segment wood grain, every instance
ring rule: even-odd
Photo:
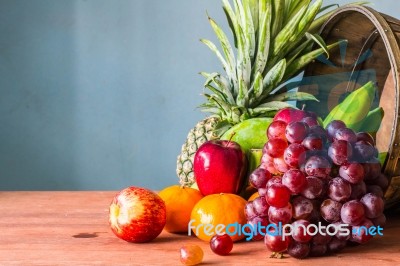
[[[321,258],[311,258],[304,260],[297,260],[292,258],[276,259],[269,258],[269,253],[262,242],[248,242],[236,243],[231,255],[224,257],[217,256],[210,251],[208,244],[196,238],[183,235],[175,235],[164,232],[151,243],[141,244],[128,243],[119,239],[110,231],[108,223],[108,207],[115,192],[0,192],[0,204],[1,208],[0,225],[0,265],[180,265],[178,248],[185,243],[195,243],[201,246],[205,253],[203,265],[276,265],[280,264],[293,265],[400,265],[400,217],[390,217],[388,226],[384,230],[384,236],[375,238],[367,245],[349,248],[337,255]]]

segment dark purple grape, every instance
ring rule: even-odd
[[[371,219],[371,220],[375,226],[379,226],[383,228],[386,224],[386,216],[383,214],[375,218]]]
[[[292,168],[299,168],[300,165],[304,163],[306,156],[306,150],[303,145],[296,143],[291,143],[286,149],[283,156],[285,163]]]
[[[312,201],[302,196],[297,196],[292,200],[293,212],[293,216],[296,220],[301,219],[303,219],[308,220],[308,219],[311,215],[314,209],[314,207]]]
[[[318,233],[313,237],[312,242],[312,244],[315,245],[325,245],[329,243],[332,237],[332,236],[326,233],[323,235],[319,233]]]
[[[334,236],[330,242],[329,242],[328,246],[328,250],[331,252],[335,253],[340,251],[346,247],[347,241],[341,240],[335,237]]]
[[[270,223],[279,224],[280,221],[282,224],[286,224],[290,222],[292,218],[292,212],[293,214],[292,207],[292,206],[289,202],[288,205],[282,208],[277,208],[272,206],[269,208],[268,215]]]
[[[368,193],[372,193],[377,196],[382,198],[384,197],[384,193],[381,187],[377,185],[368,185],[367,187],[367,191]]]
[[[310,199],[315,199],[321,196],[323,188],[323,182],[318,178],[313,176],[309,176],[307,177],[306,178],[306,185],[305,187],[301,193],[305,198]]]
[[[291,143],[301,143],[306,136],[307,136],[309,131],[309,127],[306,123],[302,122],[291,122],[286,128],[285,135],[287,140]]]
[[[349,160],[352,156],[352,147],[349,142],[342,140],[336,140],[338,141],[334,141],[328,149],[328,155],[331,159],[336,165],[341,165],[349,161]]]
[[[368,233],[368,229],[374,225],[369,219],[365,219],[357,226],[353,226],[352,229],[352,237],[351,235],[350,241],[357,242],[355,243],[363,244],[369,241],[373,236],[373,235]]]
[[[367,181],[371,181],[376,179],[380,176],[381,172],[381,165],[378,159],[374,158],[371,159],[364,164],[369,166],[369,172],[365,173],[365,180]]]
[[[315,126],[319,126],[318,120],[316,118],[310,117],[309,116],[304,118],[301,121],[305,123],[310,127]]]
[[[253,218],[257,216],[257,214],[254,209],[253,205],[253,201],[250,201],[246,203],[245,208],[245,213],[247,220],[251,220]]]
[[[302,142],[302,144],[306,149],[311,150],[322,150],[324,145],[324,142],[322,138],[317,135],[313,134],[309,134]]]
[[[328,249],[327,245],[311,245],[310,250],[309,256],[312,257],[320,257],[325,255]]]
[[[351,129],[347,128],[340,128],[335,132],[334,139],[337,140],[342,140],[346,141],[350,143],[354,143],[357,141],[357,137],[355,132]]]
[[[375,181],[374,179],[374,183],[382,188],[383,191],[387,191],[386,190],[389,185],[389,181],[387,177],[382,173],[381,173]]]
[[[267,202],[265,197],[264,196],[260,196],[255,199],[254,199],[252,204],[254,210],[257,215],[257,216],[264,217],[268,216],[268,210],[270,206],[269,205]]]
[[[307,161],[305,165],[305,170],[307,174],[307,175],[312,176],[318,177],[324,179],[328,178],[330,174],[331,170],[331,164],[325,157],[321,156],[311,156]]]
[[[341,203],[330,199],[327,199],[323,201],[320,207],[320,212],[322,217],[325,221],[333,223],[334,222],[336,222],[340,220],[342,204]]]
[[[370,143],[366,141],[360,140],[355,143],[353,147],[353,159],[359,162],[365,162],[369,160],[373,157],[374,157],[375,151],[375,147],[370,144]]]
[[[285,173],[282,178],[282,184],[286,186],[293,194],[298,194],[304,189],[307,184],[306,177],[304,173],[297,169],[291,169]]]
[[[365,212],[363,204],[360,201],[356,200],[352,200],[343,204],[343,205],[340,212],[340,217],[344,223],[354,226],[359,224],[364,220],[365,216]]]
[[[363,132],[359,132],[355,135],[357,136],[357,141],[365,141],[369,142],[372,146],[375,146],[375,141],[373,137],[369,133]]]
[[[268,181],[271,177],[271,174],[265,169],[261,168],[257,168],[250,174],[249,179],[249,181],[252,186],[256,188],[260,188],[265,187]]]
[[[352,184],[356,184],[364,180],[364,168],[361,164],[357,163],[346,163],[341,166],[339,170],[339,175],[344,179],[350,183]]]
[[[367,193],[367,187],[365,183],[365,182],[362,181],[356,184],[353,184],[351,185],[352,189],[351,188],[352,193],[351,194],[350,199],[357,199],[357,200],[361,199],[361,197]]]
[[[328,195],[330,199],[340,202],[343,202],[350,198],[351,194],[351,187],[350,183],[339,177],[336,177],[329,181],[328,191],[327,195]]]
[[[368,193],[361,198],[360,202],[364,205],[365,215],[368,218],[376,218],[381,215],[383,214],[384,208],[384,202],[382,198],[372,193]]]
[[[328,137],[328,135],[326,131],[325,131],[323,127],[319,126],[311,126],[309,132],[310,135],[314,135],[318,136],[322,139],[324,143],[327,141]]]
[[[307,243],[301,243],[294,241],[292,241],[289,246],[287,250],[288,254],[293,257],[299,259],[307,258],[310,252],[310,245]]]
[[[335,135],[337,130],[342,128],[346,128],[346,127],[345,123],[339,120],[333,120],[326,126],[326,130],[328,135],[329,140],[331,140],[333,139]]]

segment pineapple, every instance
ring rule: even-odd
[[[200,72],[206,79],[204,87],[212,93],[203,93],[207,101],[199,107],[213,116],[199,122],[189,133],[187,139],[177,160],[177,174],[182,185],[189,186],[195,183],[192,167],[193,157],[199,146],[207,140],[219,137],[231,127],[245,120],[257,117],[273,117],[278,110],[291,106],[287,101],[306,100],[316,100],[314,96],[304,92],[288,91],[281,85],[303,70],[306,65],[319,56],[338,45],[337,43],[326,46],[321,37],[315,33],[330,14],[326,14],[316,19],[317,14],[321,11],[322,0],[316,0],[312,5],[310,0],[233,0],[233,7],[228,0],[223,0],[223,8],[233,35],[234,47],[230,43],[227,36],[216,22],[212,18],[208,18],[222,48],[222,53],[213,42],[205,39],[200,39],[221,61],[225,74]],[[314,43],[320,46],[316,49],[311,49]]]
[[[208,140],[219,139],[214,130],[220,118],[211,116],[202,120],[196,124],[194,128],[192,128],[188,134],[186,142],[182,146],[181,153],[177,159],[177,175],[179,176],[181,185],[186,186],[190,186],[195,182],[194,175],[192,170],[193,166],[193,162],[194,156],[197,150],[202,144]]]

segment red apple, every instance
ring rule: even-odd
[[[193,169],[197,184],[201,193],[205,195],[220,193],[228,193],[237,194],[240,192],[246,173],[247,163],[245,154],[237,142],[226,140],[212,140],[206,142],[200,146],[194,157],[194,167]]]
[[[278,111],[273,120],[274,121],[280,120],[283,121],[287,124],[288,124],[292,122],[296,122],[300,121],[304,118],[308,116],[311,116],[305,111],[296,109],[288,107],[289,108],[280,109],[282,110]]]
[[[126,241],[131,242],[139,243],[151,241],[159,235],[163,229],[166,223],[166,207],[164,201],[155,193],[147,189],[132,186],[124,189],[117,194],[111,203],[109,210],[109,222],[112,230],[116,236]]]

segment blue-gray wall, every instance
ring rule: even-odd
[[[166,1],[132,0],[109,1],[105,0],[0,0],[0,190],[114,190],[133,185],[158,189],[177,182],[175,171],[176,157],[189,129],[204,116],[196,108],[203,100],[201,95],[203,79],[196,73],[202,70],[211,71],[220,70],[218,62],[208,50],[197,40],[201,37],[214,38],[206,18],[206,10],[218,21],[224,21],[219,0],[170,0]],[[391,15],[400,17],[400,3],[394,0],[375,1],[374,8]],[[325,1],[325,5],[334,2],[344,3],[348,1]]]

